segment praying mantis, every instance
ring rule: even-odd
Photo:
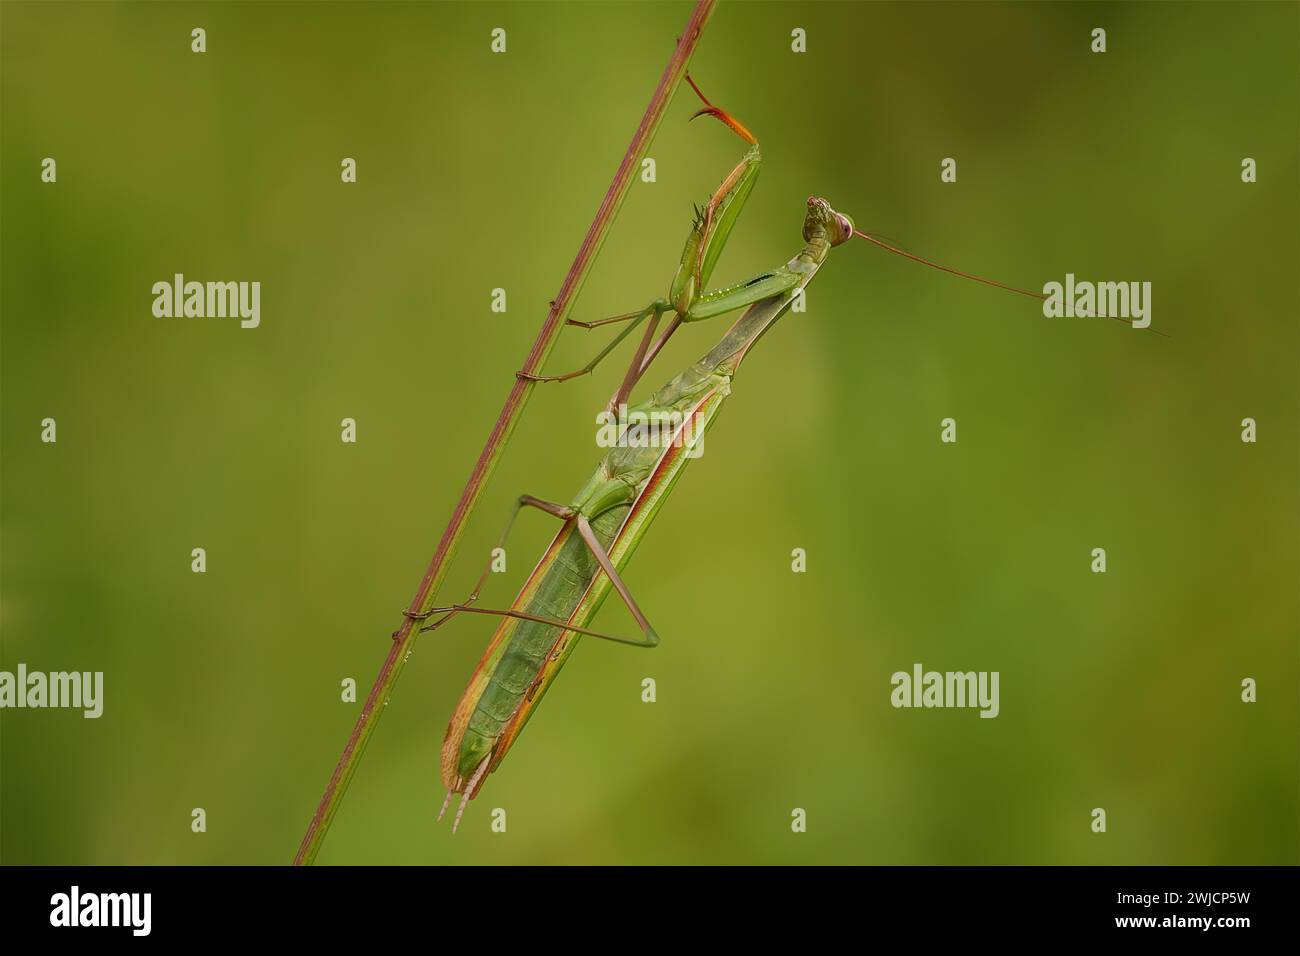
[[[516,373],[535,382],[565,381],[590,372],[644,322],[647,327],[607,410],[619,410],[668,340],[681,325],[744,310],[718,344],[629,412],[672,423],[651,442],[618,444],[607,452],[586,484],[567,505],[522,494],[499,541],[503,545],[518,514],[524,508],[538,509],[563,523],[508,609],[486,609],[475,605],[491,567],[485,568],[469,596],[459,603],[407,615],[421,621],[421,631],[436,630],[461,613],[493,615],[502,618],[451,717],[441,751],[441,778],[448,791],[438,818],[442,819],[455,792],[462,795],[451,827],[454,834],[467,805],[508,752],[583,635],[653,648],[660,639],[620,576],[692,457],[691,451],[714,423],[731,389],[731,381],[749,349],[788,311],[834,249],[855,236],[935,268],[1036,298],[1043,296],[935,264],[857,230],[852,219],[819,197],[808,198],[803,227],[803,248],[783,265],[730,286],[709,290],[707,283],[757,179],[762,160],[757,138],[733,116],[710,102],[688,75],[686,80],[705,105],[694,116],[709,115],[721,121],[749,144],[748,150],[696,214],[668,294],[641,309],[594,322],[567,321],[589,329],[625,322],[619,334],[585,366],[567,374],[544,376]],[[629,636],[598,632],[589,626],[611,591],[626,605],[641,633]],[[669,317],[663,332],[654,337],[665,316]]]

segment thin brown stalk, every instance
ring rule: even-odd
[[[698,0],[603,200],[520,371],[536,375],[552,349],[568,311],[581,288],[633,180],[633,176],[684,74],[717,0]],[[386,657],[328,783],[293,861],[296,866],[313,863],[368,741],[389,698],[418,630],[417,622],[407,615],[394,635]],[[409,614],[422,614],[434,606],[436,595],[469,518],[498,461],[532,391],[533,381],[517,377],[409,606]]]

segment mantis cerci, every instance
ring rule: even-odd
[[[802,249],[785,264],[734,285],[706,291],[706,284],[759,174],[762,159],[756,138],[732,116],[710,103],[688,75],[687,80],[706,106],[695,114],[717,117],[751,145],[696,216],[668,294],[638,311],[591,323],[568,321],[587,328],[626,322],[625,328],[585,367],[564,375],[524,377],[539,381],[563,381],[589,372],[643,321],[648,325],[608,410],[619,409],[679,325],[746,309],[714,348],[630,411],[629,417],[671,424],[651,441],[621,443],[610,449],[582,490],[566,505],[522,495],[500,540],[503,544],[515,517],[524,506],[541,510],[564,522],[508,609],[487,609],[474,606],[491,565],[464,601],[411,616],[431,620],[420,629],[434,630],[461,612],[503,617],[451,717],[441,752],[441,778],[448,789],[439,820],[455,792],[463,794],[451,828],[455,832],[468,801],[480,791],[487,774],[501,763],[583,634],[646,647],[657,645],[658,637],[620,576],[692,456],[691,450],[715,420],[730,390],[731,380],[748,350],[785,314],[834,249],[856,235],[889,250],[949,272],[1037,298],[1041,296],[929,262],[855,229],[853,221],[816,196],[807,200]],[[636,636],[615,636],[588,628],[612,588],[628,608],[641,632]],[[664,315],[672,316],[657,340],[654,335]]]

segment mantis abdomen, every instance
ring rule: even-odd
[[[442,750],[442,781],[452,792],[463,792],[490,754],[493,765],[501,760],[581,635],[539,621],[504,618],[500,624],[452,718]],[[572,506],[589,518],[593,532],[621,573],[657,509],[651,507],[680,474],[689,458],[684,447],[666,436],[660,439],[667,447],[617,447],[610,450]],[[512,604],[510,609],[583,627],[589,625],[612,587],[586,542],[576,531],[576,519],[569,519],[556,535]],[[638,406],[648,414],[678,412],[682,431],[699,436],[713,419],[728,389],[729,375],[712,375],[698,379],[692,388],[671,390],[676,401],[663,406]],[[626,499],[590,514],[591,504],[619,493],[620,484]],[[635,534],[629,535],[629,517],[635,517]]]

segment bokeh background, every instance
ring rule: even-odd
[[[1035,304],[856,244],[837,250],[810,290],[807,314],[788,316],[745,362],[727,410],[629,568],[628,581],[665,639],[653,652],[587,641],[454,837],[432,819],[443,795],[435,766],[446,721],[492,626],[468,619],[417,645],[321,853],[320,863],[1294,863],[1298,861],[1298,238],[1297,7],[1293,4],[722,4],[691,67],[706,91],[759,134],[768,164],[715,277],[730,282],[784,261],[798,249],[805,196],[814,192],[917,253],[1019,285],[1079,278],[1153,281],[1154,335],[1100,320],[1045,320]],[[2,65],[3,668],[104,670],[105,716],[6,710],[0,718],[0,855],[5,863],[287,863],[361,706],[340,701],[340,680],[353,677],[363,698],[468,473],[689,13],[689,4],[4,3]],[[720,125],[686,122],[697,105],[683,86],[651,150],[658,182],[636,184],[573,314],[586,319],[638,307],[667,289],[692,213],[743,150]],[[465,594],[517,493],[568,500],[598,461],[593,420],[617,377],[612,366],[589,379],[538,389],[473,522],[443,596]],[[924,667],[1001,672],[1001,716],[891,708],[890,673]],[[154,319],[150,286],[175,274],[263,283],[261,328],[215,319]],[[538,515],[523,520],[484,602],[507,602],[554,528]],[[719,320],[683,330],[648,379],[654,386],[703,352],[726,328]],[[575,368],[604,339],[569,329],[548,368]],[[341,158],[357,158],[359,183],[340,184]],[[939,443],[939,420],[958,420],[958,444]],[[1089,573],[1091,548],[1107,548],[1109,572]],[[42,157],[58,159],[57,185],[39,182]],[[508,810],[505,836],[488,831],[491,807]],[[38,441],[43,417],[58,419],[57,445]],[[629,623],[612,601],[599,620],[613,630]],[[940,159],[958,159],[958,183],[940,183]],[[358,444],[340,442],[341,418],[359,421]],[[1089,52],[1094,26],[1108,29],[1108,53]],[[489,52],[489,31],[507,29],[507,54]],[[1090,832],[1091,808],[1107,809],[1108,833]],[[1239,701],[1242,678],[1258,680],[1258,703]],[[1260,423],[1256,445],[1239,441],[1245,416]],[[194,26],[207,29],[207,54],[189,52]],[[508,312],[489,311],[492,288],[507,288]],[[640,702],[642,678],[657,679],[658,703]],[[793,807],[807,809],[808,833],[790,832]],[[1245,156],[1258,160],[1258,183],[1239,181]],[[808,53],[790,52],[792,28],[807,30]],[[202,546],[209,571],[190,573],[190,549]],[[807,549],[808,572],[791,573],[793,547]],[[190,832],[193,807],[207,810],[207,833]]]

